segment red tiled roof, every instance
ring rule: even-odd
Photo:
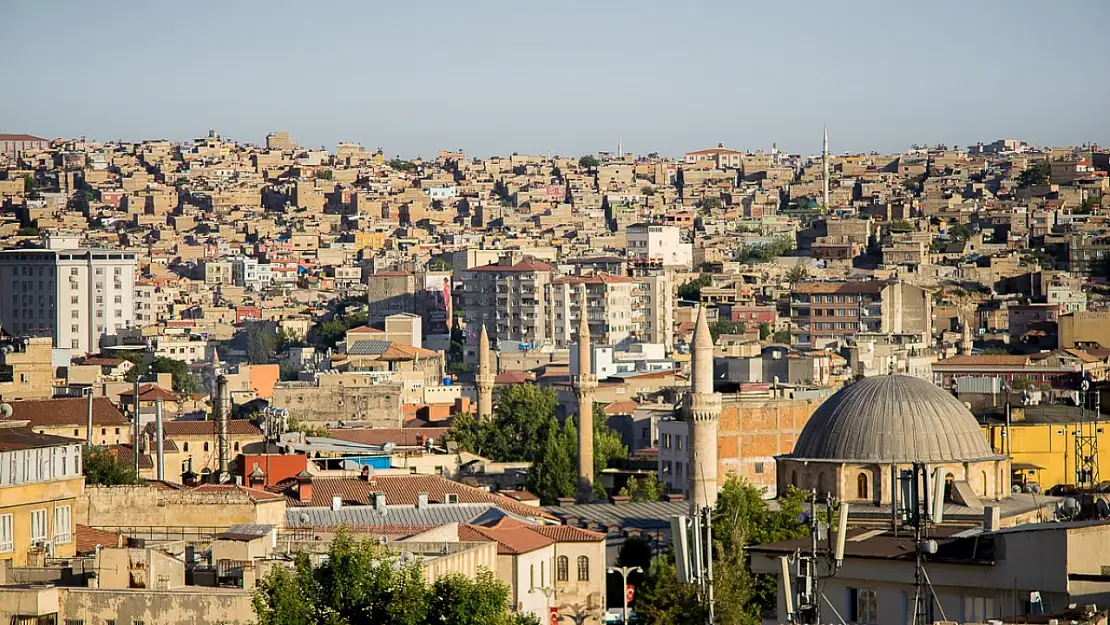
[[[495,541],[498,545],[498,553],[504,555],[514,555],[526,553],[548,546],[553,545],[556,541],[525,526],[513,527],[485,527],[477,525],[459,525],[459,539],[463,541],[473,541],[478,542]]]
[[[156,384],[150,383],[141,385],[139,391],[139,397],[140,401],[153,401],[160,400],[172,402],[177,402],[181,398],[176,394],[161,387]],[[121,401],[127,402],[123,398],[128,398],[132,401],[134,390],[130,389],[120,394]]]
[[[595,542],[604,541],[606,537],[605,534],[565,525],[538,525],[534,526],[529,526],[531,530],[541,534],[558,542]]]
[[[164,435],[169,437],[176,436],[213,436],[217,434],[218,423],[214,420],[207,420],[203,421],[168,421],[164,423]],[[228,423],[228,435],[261,436],[261,430],[255,425],[246,419],[230,419]]]
[[[96,552],[97,546],[114,547],[118,545],[119,541],[119,536],[115,533],[97,529],[81,524],[75,524],[76,546],[76,552],[78,555]]]
[[[0,133],[0,141],[34,141],[47,142],[50,140],[27,134],[6,134]]]
[[[535,377],[534,373],[519,371],[506,371],[495,376],[494,383],[503,385],[514,384],[518,384],[535,381]]]
[[[11,419],[28,420],[31,427],[54,427],[78,425],[85,426],[87,422],[88,398],[59,398],[57,399],[27,400],[15,400],[8,402],[13,408]],[[93,399],[93,425],[111,426],[128,424],[129,422],[115,405],[108,398],[98,397]]]
[[[1029,363],[1029,357],[1024,355],[1013,355],[981,354],[979,355],[959,355],[950,357],[936,362],[935,365],[950,366],[1023,366]]]

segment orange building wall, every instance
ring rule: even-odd
[[[776,485],[775,456],[792,452],[798,435],[819,404],[815,401],[781,400],[748,405],[743,402],[725,403],[719,423],[718,440],[718,458],[720,482],[730,476],[738,475],[754,485],[765,487],[771,492],[775,492]]]

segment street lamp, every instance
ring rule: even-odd
[[[533,592],[538,591],[542,592],[549,603],[548,625],[556,625],[559,617],[553,617],[552,609],[557,610],[557,603],[556,598],[558,590],[556,586],[534,586],[528,592]]]
[[[618,573],[622,576],[623,604],[623,615],[622,624],[628,625],[629,609],[629,592],[628,577],[630,573],[643,573],[643,569],[638,566],[629,567],[625,566],[619,567],[610,567],[607,569],[609,573]]]

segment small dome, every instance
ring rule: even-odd
[[[889,463],[968,461],[995,459],[1001,457],[990,448],[975,418],[962,403],[939,387],[923,379],[901,375],[885,375],[862,379],[840,390],[818,407],[803,429],[790,457],[797,459],[855,461]]]

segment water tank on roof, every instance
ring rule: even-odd
[[[448,376],[443,378],[443,386],[451,386],[452,384],[452,378]]]

